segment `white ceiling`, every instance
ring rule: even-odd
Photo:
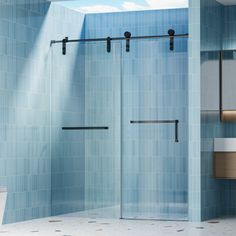
[[[236,5],[236,0],[215,0],[218,2],[224,5]]]

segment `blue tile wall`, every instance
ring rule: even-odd
[[[213,139],[219,137],[235,137],[236,131],[235,124],[231,123],[220,123],[218,112],[202,111],[201,122],[201,151],[202,171],[201,169],[202,177],[202,184],[201,188],[202,194],[202,219],[206,220],[214,217],[218,217],[224,215],[235,215],[236,213],[235,195],[236,183],[235,181],[221,180],[215,180],[213,177]],[[236,6],[223,6],[213,0],[201,1],[201,51],[209,51],[202,54],[202,64],[208,61],[219,60],[219,55],[215,51],[223,49],[227,50],[230,49],[235,49],[236,43],[236,32],[235,28],[236,22]]]
[[[221,216],[223,212],[222,204],[224,197],[223,190],[224,192],[224,181],[215,180],[213,176],[213,138],[224,137],[224,125],[220,123],[219,116],[217,111],[202,110],[201,113],[201,211],[202,209],[201,216],[202,220],[205,220]],[[223,14],[223,6],[214,0],[208,0],[206,1],[201,1],[201,51],[212,51],[214,52],[202,53],[201,64],[208,63],[211,61],[215,61],[219,60],[219,55],[216,51],[221,49],[222,45],[222,30],[223,26],[222,22]],[[203,86],[212,86],[208,83],[205,83],[202,80]],[[208,101],[203,101],[202,99],[201,104],[209,104]],[[206,95],[204,99],[208,99]],[[211,74],[211,71],[207,72]]]
[[[223,9],[224,18],[223,25],[224,29],[223,27],[223,48],[227,50],[228,49],[235,49],[236,47],[236,32],[235,28],[236,20],[236,6],[225,6]]]
[[[201,164],[202,168],[201,172],[202,176],[201,175],[202,184],[201,189],[202,187],[202,220],[206,220],[210,219],[224,215],[225,210],[224,209],[226,205],[224,201],[224,187],[226,181],[220,180],[215,180],[213,176],[213,142],[214,138],[224,137],[224,125],[221,124],[219,118],[219,113],[217,112],[202,111],[201,116]]]
[[[2,59],[7,58],[1,66],[1,82],[2,110],[4,115],[1,119],[2,140],[1,159],[4,168],[1,169],[1,185],[6,186],[9,192],[5,218],[6,223],[82,210],[89,208],[94,199],[89,197],[90,191],[85,184],[93,189],[85,172],[86,168],[89,164],[89,159],[84,159],[94,149],[84,144],[84,140],[92,141],[91,136],[79,133],[68,134],[62,131],[61,127],[85,122],[92,110],[96,113],[96,108],[91,107],[86,99],[86,92],[91,95],[85,86],[91,89],[91,85],[85,81],[86,76],[91,77],[86,69],[85,49],[83,45],[67,46],[69,57],[62,57],[60,45],[53,45],[50,49],[50,39],[60,39],[66,36],[70,38],[89,37],[98,37],[107,35],[120,36],[126,30],[131,30],[133,35],[139,35],[166,34],[169,28],[174,28],[177,33],[187,33],[187,10],[155,11],[134,13],[110,14],[88,16],[86,20],[86,27],[91,27],[87,32],[83,31],[84,15],[61,7],[57,5],[43,2],[30,3],[22,1],[9,4],[1,3],[0,8],[1,13],[0,51]],[[179,82],[180,90],[175,92],[184,93],[179,98],[179,102],[186,105],[186,70]],[[181,135],[182,142],[179,154],[183,164],[186,163],[187,138],[184,131]],[[180,126],[185,126],[187,121],[185,111],[180,114],[174,113],[182,122]],[[181,197],[182,201],[186,204],[187,194],[186,183],[183,183]],[[177,44],[179,53],[187,51],[186,42]],[[112,50],[120,61],[121,49],[121,44]],[[100,26],[99,31],[96,30],[97,25],[92,27],[92,22],[98,20],[106,23]],[[110,28],[106,26],[111,18],[113,23]],[[179,173],[185,180],[186,170]],[[173,131],[169,131],[166,136],[168,140]],[[132,74],[138,70],[134,66]],[[162,85],[168,90],[170,85]],[[117,24],[118,18],[123,24]],[[161,21],[163,27],[157,27]],[[115,134],[116,140],[121,136]],[[121,157],[116,146],[117,155]],[[114,181],[118,181],[119,177],[115,177]],[[95,117],[87,120],[92,122]],[[167,41],[164,46],[168,48]],[[87,103],[88,110],[84,107]],[[75,24],[75,27],[67,27]],[[119,167],[116,173],[120,172]],[[95,188],[98,192],[100,188]]]
[[[73,122],[83,121],[83,106],[78,107],[74,110],[71,104],[83,101],[84,97],[78,95],[75,88],[82,92],[85,85],[84,81],[74,78],[78,75],[84,76],[83,68],[75,68],[79,64],[83,65],[84,47],[67,49],[74,55],[67,61],[60,57],[58,50],[48,48],[50,40],[69,36],[70,38],[120,36],[128,29],[134,35],[166,34],[167,28],[173,28],[179,33],[188,33],[188,14],[187,10],[164,11],[160,14],[156,11],[133,13],[90,15],[86,17],[86,25],[87,29],[84,35],[82,31],[84,15],[41,1],[34,3],[25,0],[21,0],[10,4],[0,2],[0,55],[1,59],[0,72],[1,105],[2,115],[0,119],[1,139],[0,164],[0,185],[7,186],[9,192],[5,218],[5,223],[47,216],[51,214],[51,205],[53,205],[53,214],[61,213],[84,208],[84,167],[84,143],[77,140],[84,140],[83,135],[67,135],[59,131],[61,125],[71,124]],[[200,132],[200,1],[190,0],[189,17],[189,78],[188,89],[183,92],[188,98],[188,124],[188,142],[180,151],[187,162],[187,157],[183,154],[188,147],[189,157],[189,220],[201,221],[201,186],[205,180],[201,183]],[[68,85],[65,79],[70,73]],[[65,158],[69,158],[71,161],[69,165]],[[74,70],[70,71],[72,62]],[[54,79],[50,80],[50,72]],[[162,28],[158,23],[162,21]],[[229,193],[230,185],[226,192]],[[49,108],[53,108],[51,114]],[[229,210],[235,207],[229,206]],[[58,96],[60,92],[63,96]],[[63,103],[62,107],[58,106]]]
[[[212,51],[221,49],[223,40],[222,35],[222,30],[224,26],[224,21],[222,21],[223,15],[223,6],[214,0],[206,0],[201,2],[201,51]]]
[[[225,6],[223,10],[224,18],[224,26],[222,34],[223,40],[223,49],[235,49],[236,47],[236,32],[235,28],[236,22],[236,6]]]
[[[0,122],[0,127],[1,131],[0,138],[0,185],[8,188],[8,197],[5,215],[4,222],[7,223],[42,217],[51,215],[51,176],[51,147],[50,143],[51,135],[50,128],[51,124],[50,105],[50,82],[51,60],[50,40],[60,38],[67,36],[72,37],[80,37],[81,31],[80,22],[82,25],[83,19],[82,15],[56,6],[45,1],[12,0],[12,1],[0,1],[0,57],[2,62],[0,68],[0,92],[1,102],[0,107],[1,111]],[[69,30],[67,26],[73,24],[76,26]]]
[[[0,69],[1,77],[1,108],[2,114],[0,119],[1,125],[1,148],[0,152],[2,169],[0,176],[0,185],[8,187],[8,198],[4,221],[6,223],[35,218],[43,216],[50,215],[51,181],[50,136],[50,112],[48,100],[49,98],[49,81],[44,71],[40,70],[42,60],[31,49],[36,47],[37,42],[36,38],[40,36],[40,30],[44,23],[45,17],[49,9],[49,4],[26,4],[26,2],[19,4],[15,3],[9,4],[1,2],[0,5],[1,16],[0,22],[1,28],[0,37],[1,53],[0,57],[3,62]]]
[[[188,32],[188,13],[187,9],[180,9],[176,10],[145,11],[131,12],[112,13],[102,14],[90,14],[86,15],[86,38],[101,37],[107,37],[109,36],[114,37],[118,37],[123,36],[125,31],[130,31],[133,36],[146,35],[158,35],[167,34],[168,29],[173,28],[176,30],[176,33],[184,33]],[[159,25],[161,21],[162,25]]]
[[[223,10],[224,16],[224,25],[222,37],[223,37],[223,49],[228,50],[236,49],[236,32],[235,28],[236,24],[236,7],[234,6],[225,6]],[[232,180],[234,181],[225,181],[224,190],[224,201],[225,205],[224,214],[229,215],[236,215],[236,185],[236,181]],[[224,125],[224,137],[235,137],[236,135],[236,125],[233,123],[228,123]]]

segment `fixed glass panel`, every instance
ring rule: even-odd
[[[169,39],[162,40],[146,40],[132,41],[130,47],[130,53],[123,53],[122,95],[122,218],[135,219],[144,219],[183,220],[187,219],[188,204],[187,199],[188,199],[187,146],[187,132],[188,123],[187,118],[188,114],[187,103],[188,60],[187,45],[187,39],[175,39],[175,46],[174,51],[169,51]],[[175,121],[179,121],[177,127]]]
[[[51,139],[52,173],[52,211],[53,215],[69,213],[73,213],[79,216],[92,217],[120,217],[120,162],[121,116],[120,112],[121,90],[121,43],[112,43],[111,52],[107,54],[107,43],[98,43],[91,43],[67,44],[67,51],[66,55],[62,55],[61,44],[53,45],[52,51],[51,102]]]
[[[111,51],[107,53],[107,43],[97,44],[86,44],[85,51],[85,119],[87,126],[102,126],[107,127],[107,130],[101,131],[90,131],[85,133],[85,210],[89,210],[95,215],[103,217],[120,217],[120,171],[121,130],[120,126],[121,122],[121,44],[113,41]]]

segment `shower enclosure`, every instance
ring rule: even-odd
[[[53,44],[51,48],[51,145],[52,167],[52,215],[71,213],[86,217],[96,217],[134,219],[187,220],[188,205],[187,140],[187,129],[188,125],[187,112],[188,41],[186,37],[172,38],[164,37],[159,39],[153,38],[110,41],[88,42],[77,42],[66,44],[66,55],[62,55],[62,44]]]

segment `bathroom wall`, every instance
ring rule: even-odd
[[[22,0],[20,1],[0,4],[1,17],[0,22],[0,54],[2,61],[0,69],[1,83],[1,107],[2,111],[1,126],[0,185],[8,187],[8,198],[4,222],[7,223],[76,211],[84,210],[85,196],[85,147],[88,153],[93,149],[84,143],[84,133],[69,133],[61,130],[62,126],[76,126],[85,122],[85,73],[85,49],[83,45],[67,45],[67,56],[61,56],[61,44],[49,46],[52,39],[61,39],[67,36],[71,38],[109,36],[122,36],[125,30],[130,30],[133,35],[146,34],[166,34],[169,28],[174,28],[177,33],[186,33],[188,29],[188,10],[177,10],[158,12],[154,11],[133,13],[93,15],[87,17],[86,27],[92,27],[87,32],[83,31],[84,15],[61,7],[57,5],[43,2],[31,3]],[[181,79],[177,83],[180,89],[174,94],[179,96],[180,112],[172,113],[181,120],[181,143],[178,151],[180,160],[178,183],[183,183],[179,198],[185,204],[187,200],[187,175],[186,171],[187,155],[187,130],[182,129],[187,125],[186,103],[187,87],[187,70],[181,72]],[[96,20],[114,23],[109,27],[91,23]],[[166,139],[173,139],[173,130],[168,132]],[[186,43],[179,44],[181,49],[186,51]],[[120,49],[115,55],[122,54]],[[117,24],[117,18],[122,23]],[[156,27],[162,22],[162,27]],[[165,45],[168,49],[168,41]]]
[[[236,193],[236,182],[233,180],[215,180],[213,177],[213,139],[220,137],[235,137],[236,133],[236,127],[234,123],[221,123],[218,110],[219,110],[219,54],[217,51],[223,49],[235,49],[236,43],[236,33],[235,29],[236,19],[236,6],[224,6],[218,3],[215,0],[201,1],[201,52],[202,50],[201,65],[202,72],[201,81],[201,139],[202,143],[201,148],[202,174],[202,220],[225,215],[236,215],[236,209],[235,199]]]
[[[187,119],[188,113],[187,101],[188,75],[187,65],[188,61],[187,39],[176,39],[176,54],[169,51],[169,39],[165,40],[147,40],[131,41],[129,54],[125,52],[125,45],[122,41],[122,144],[123,182],[122,189],[123,217],[128,218],[137,215],[146,217],[138,205],[140,200],[144,204],[153,204],[153,212],[146,215],[158,218],[156,214],[161,213],[163,217],[179,217],[183,220],[187,218],[188,207],[187,203],[188,195],[187,149],[188,123]],[[100,14],[90,14],[86,16],[85,25],[86,29],[85,34],[86,38],[108,37],[118,37],[123,36],[125,31],[129,31],[134,36],[167,34],[168,29],[173,28],[177,34],[188,33],[188,9],[179,9],[177,10],[148,11]],[[173,127],[169,125],[152,126],[148,128],[136,128],[129,124],[131,119],[135,120],[162,119],[180,119],[180,143],[175,144]],[[165,202],[172,201],[174,205],[167,215],[165,211],[166,207]],[[152,183],[160,188],[158,194],[153,194],[156,189]],[[155,208],[158,201],[163,205]],[[152,177],[156,173],[160,173],[158,177]],[[104,53],[106,53],[106,45],[104,45]],[[172,170],[172,176],[168,171]],[[176,190],[169,192],[171,188]]]
[[[218,85],[219,71],[219,62],[218,64],[219,55],[216,51],[221,49],[222,45],[222,27],[223,9],[222,5],[213,0],[209,0],[205,1],[201,1],[201,51],[214,51],[201,54],[201,196],[202,220],[210,219],[222,215],[223,188],[224,186],[222,182],[213,178],[213,139],[219,137],[224,137],[224,128],[219,119],[218,105],[219,97],[219,89]]]
[[[236,6],[225,6],[223,10],[224,16],[224,25],[222,37],[223,37],[223,43],[222,48],[225,50],[229,50],[236,49],[236,29],[235,31],[236,23]],[[233,181],[225,181],[224,189],[224,193],[225,213],[227,215],[236,215],[236,180],[231,180]],[[230,122],[224,124],[224,137],[231,137],[235,138],[236,136],[236,124],[234,123],[230,123]]]
[[[126,12],[117,13],[97,14],[90,14],[86,15],[86,38],[101,37],[117,37],[124,36],[124,31],[129,31],[133,36],[144,35],[158,35],[167,34],[169,28],[174,28],[177,33],[184,33],[188,32],[188,9],[177,9],[175,10],[156,10],[148,11]]]
[[[62,58],[51,60],[51,54],[58,55],[61,46],[57,46],[50,50],[49,43],[51,39],[59,39],[66,36],[77,38],[83,35],[82,26],[84,16],[51,4],[40,1],[34,4],[24,0],[0,3],[0,56],[2,62],[0,66],[1,109],[0,126],[1,131],[0,136],[0,185],[8,187],[9,194],[5,217],[6,223],[51,215],[51,196],[55,204],[53,210],[54,214],[65,212],[75,209],[83,209],[83,192],[79,191],[83,188],[84,173],[79,169],[73,169],[68,163],[64,157],[72,159],[74,166],[80,167],[84,165],[83,154],[83,143],[73,142],[73,148],[67,143],[73,140],[79,140],[83,138],[76,135],[69,136],[58,131],[62,125],[71,124],[70,116],[73,109],[72,105],[66,110],[65,108],[75,96],[68,96],[62,108],[58,107],[65,94],[74,94],[84,86],[83,81],[76,80],[73,75],[84,74],[83,68],[74,69],[70,76],[69,84],[66,83],[65,73],[66,67],[70,68],[69,63],[75,67],[82,63],[83,59],[75,57],[76,52],[83,57],[83,47],[70,50],[72,57],[68,59]],[[200,70],[198,66],[200,58],[200,1],[190,0],[189,21],[190,42],[189,49],[189,82],[187,86],[188,105],[186,109],[190,108],[187,117],[190,125],[188,131],[189,141],[181,152],[189,146],[189,214],[190,220],[201,220],[201,204],[200,160],[198,155],[199,151],[200,118],[199,114],[200,106]],[[166,33],[166,29],[172,27],[178,32],[187,32],[188,25],[186,20],[188,16],[187,12],[175,15],[173,23],[166,13],[159,19],[154,12],[144,19],[142,13],[132,14],[126,17],[115,14],[112,21],[108,21],[106,27],[93,27],[104,18],[98,19],[96,15],[87,17],[86,24],[91,25],[91,31],[86,32],[86,37],[105,36],[120,36],[127,30],[131,31],[133,35],[144,34],[161,34]],[[80,111],[77,107],[72,117],[79,117],[72,122],[84,121]],[[157,27],[156,22],[161,21],[166,22],[163,27]],[[78,100],[83,101],[83,97],[76,96],[74,100],[77,105]],[[209,177],[203,174],[203,179],[205,183],[209,182]],[[50,83],[50,72],[53,79],[58,79],[58,88],[55,80]],[[50,139],[56,136],[55,142],[50,147]],[[56,130],[50,131],[50,124],[55,124]],[[54,111],[50,117],[50,103]],[[73,194],[72,189],[76,186],[77,193]],[[131,23],[135,19],[136,25],[131,27]],[[51,89],[56,94],[50,97]],[[82,181],[70,183],[72,179]],[[215,209],[214,203],[208,210]],[[75,156],[81,157],[76,163]],[[104,14],[105,19],[110,14]],[[51,187],[55,199],[51,194]],[[53,159],[51,164],[51,153]],[[210,216],[207,212],[203,214]],[[51,177],[51,167],[53,172]],[[71,205],[67,202],[72,201]]]
[[[236,47],[236,31],[235,27],[236,23],[236,6],[225,6],[223,10],[224,18],[224,25],[222,37],[223,37],[223,49],[227,50],[228,49],[235,49]]]
[[[7,223],[42,217],[51,215],[51,151],[50,141],[51,137],[50,126],[51,122],[50,107],[50,88],[51,57],[50,40],[61,38],[66,36],[80,38],[83,19],[83,15],[64,9],[45,1],[17,1],[0,1],[0,55],[1,59],[0,72],[0,107],[1,111],[0,122],[0,185],[8,188],[8,197],[5,215],[4,222]],[[67,78],[67,92],[72,90],[71,82],[70,78]],[[58,73],[57,75],[58,82],[62,79]],[[72,57],[69,61],[73,64],[74,58]],[[62,99],[65,88],[60,95]],[[74,25],[76,26],[69,28],[68,25]],[[66,112],[62,115],[69,115]],[[64,186],[68,183],[63,182]]]

